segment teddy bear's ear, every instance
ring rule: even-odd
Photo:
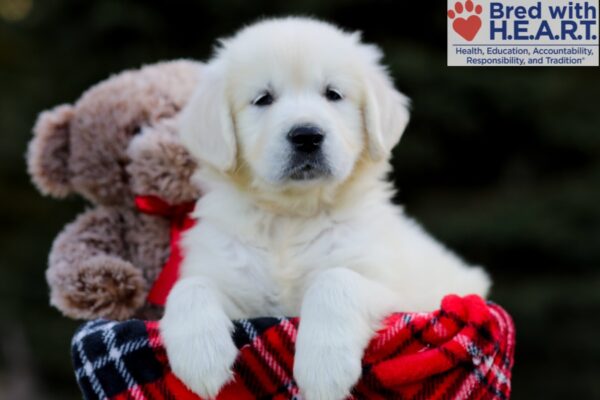
[[[73,107],[69,105],[61,105],[41,113],[38,118],[33,130],[34,136],[28,145],[27,158],[28,171],[34,183],[43,194],[61,198],[67,196],[71,191],[69,167],[69,146],[70,124],[74,114]]]

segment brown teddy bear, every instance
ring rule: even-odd
[[[152,65],[118,74],[90,88],[72,105],[62,105],[40,114],[27,153],[28,170],[35,184],[43,194],[61,198],[76,192],[94,205],[67,225],[53,242],[46,276],[51,290],[51,303],[67,316],[78,319],[108,318],[125,319],[134,316],[148,317],[146,299],[149,291],[170,253],[173,216],[166,210],[140,210],[137,200],[153,199],[172,206],[189,203],[198,198],[199,194],[189,181],[195,167],[193,160],[179,143],[175,131],[177,115],[189,98],[200,76],[201,64],[189,61],[173,61]]]

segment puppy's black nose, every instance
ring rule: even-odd
[[[323,141],[324,137],[322,130],[315,126],[311,125],[300,125],[292,128],[288,134],[288,139],[296,151],[307,153],[310,153],[319,150]]]

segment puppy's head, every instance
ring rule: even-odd
[[[362,44],[359,35],[344,32],[329,24],[305,18],[287,18],[264,21],[243,29],[231,38],[222,41],[216,55],[209,63],[199,86],[183,114],[181,134],[184,142],[195,156],[206,165],[231,175],[247,169],[250,184],[262,190],[276,191],[291,188],[310,188],[337,185],[349,179],[361,157],[373,163],[385,162],[408,122],[407,99],[395,89],[387,72],[380,64],[381,52],[375,46]]]

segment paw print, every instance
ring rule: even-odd
[[[472,0],[466,0],[464,4],[460,1],[455,2],[454,9],[448,10],[448,18],[454,20],[452,24],[453,30],[463,38],[468,41],[472,41],[480,29],[482,24],[480,16],[482,12],[482,6],[478,4],[475,6]],[[456,17],[463,13],[465,11],[464,17]]]

